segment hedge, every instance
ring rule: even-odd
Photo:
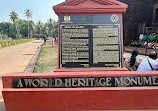
[[[32,39],[26,39],[12,40],[6,40],[0,41],[0,47],[4,47],[18,44],[28,42],[35,40],[34,38]]]

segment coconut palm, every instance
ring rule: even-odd
[[[2,41],[2,29],[0,27],[0,41]]]
[[[30,35],[29,32],[29,27],[30,29],[29,25],[30,21],[29,21],[32,17],[32,12],[28,9],[26,9],[24,15],[25,13],[25,17],[27,17],[28,23],[28,40],[30,38],[29,35]]]
[[[0,29],[0,41],[2,41],[2,29]]]
[[[19,20],[18,16],[16,12],[12,11],[9,16],[10,16],[11,22],[12,20],[15,25],[17,33],[17,37],[21,36],[20,35],[20,32],[18,24],[18,20]]]
[[[39,29],[40,34],[39,32],[39,39],[41,36],[42,24],[42,23],[43,22],[39,21],[38,20],[37,25]]]
[[[50,18],[48,21],[49,32],[49,36],[53,36],[53,34],[55,30],[54,26],[55,28],[55,21],[54,20]]]
[[[45,33],[49,35],[49,27],[47,23],[46,22],[44,29]]]
[[[36,28],[35,29],[35,25],[33,21],[30,21],[30,38],[32,38],[33,34],[34,33]]]

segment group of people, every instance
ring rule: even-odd
[[[45,46],[46,43],[48,39],[49,40],[49,44],[54,44],[54,43],[57,44],[58,42],[58,38],[57,37],[53,38],[47,35],[49,34],[45,33],[46,34],[42,35],[42,38]],[[51,42],[52,42],[53,43],[51,43]]]
[[[154,33],[147,33],[143,34],[141,33],[138,40],[132,40],[130,44],[131,46],[138,47],[142,47],[149,48],[158,49],[158,42],[157,44],[158,38],[158,33],[152,32]]]
[[[149,58],[146,58],[141,61],[140,60],[135,57],[137,57],[139,52],[138,51],[136,48],[135,51],[134,49],[131,55],[131,57],[125,58],[124,64],[125,62],[125,67],[130,71],[151,71],[158,70],[158,63],[155,61],[157,57],[157,53],[155,51],[151,51],[149,55]]]

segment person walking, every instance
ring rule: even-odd
[[[157,70],[158,68],[158,63],[155,61],[157,57],[157,53],[155,51],[151,51],[149,55],[149,58],[144,59],[140,64],[137,70],[138,71],[150,71]]]
[[[47,36],[47,34],[45,32],[43,36],[44,44],[45,45],[46,44]]]
[[[136,49],[132,51],[131,57],[127,58],[126,57],[124,64],[125,62],[125,67],[130,71],[136,71],[139,65],[139,59],[136,58],[138,54],[138,50]]]

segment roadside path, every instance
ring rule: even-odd
[[[132,53],[133,50],[136,49],[139,51],[139,54],[144,55],[145,55],[146,49],[147,48],[142,47],[138,47],[128,46],[124,46],[124,48],[125,50],[123,51]],[[147,54],[148,56],[150,52],[153,51],[157,52],[158,54],[158,50],[156,49],[147,49]]]
[[[2,76],[3,74],[12,73],[10,72],[15,73],[23,72],[33,56],[37,50],[38,48],[42,43],[42,41],[40,40],[37,40],[33,41],[26,43],[16,45],[2,48],[0,48],[0,76]]]
[[[138,54],[137,58],[140,59],[144,59],[149,57],[150,56],[146,56],[139,54]],[[123,53],[127,56],[125,57],[131,57],[131,53],[129,52],[127,52]],[[156,60],[158,63],[158,58]]]
[[[1,48],[0,49],[0,105],[2,101],[3,103],[2,92],[2,76],[3,74],[12,73],[20,73],[24,72],[24,71],[26,67],[29,63],[32,58],[36,52],[39,46],[42,45],[42,40],[34,40],[36,41],[26,42],[28,43],[19,44],[7,47]],[[1,104],[0,106],[0,111],[1,111]]]

